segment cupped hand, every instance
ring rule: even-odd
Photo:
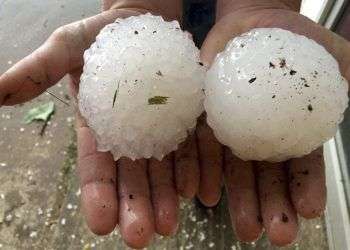
[[[218,180],[223,171],[228,196],[230,213],[233,226],[237,235],[240,240],[250,242],[258,239],[264,227],[271,243],[280,246],[292,243],[296,238],[298,229],[297,214],[306,218],[314,218],[320,216],[325,209],[326,197],[325,172],[322,149],[317,150],[309,155],[298,159],[293,159],[287,162],[273,164],[264,162],[245,162],[233,156],[228,148],[222,153],[219,144],[212,135],[211,139],[207,138],[208,144],[206,152],[212,151],[212,164],[211,175]],[[225,45],[230,39],[254,28],[263,27],[277,27],[289,30],[313,39],[323,46],[337,59],[343,76],[350,80],[350,43],[339,36],[320,26],[286,6],[270,6],[266,8],[262,6],[250,6],[238,9],[227,5],[218,12],[217,22],[208,35],[201,50],[202,61],[209,67],[216,55],[223,50]],[[212,187],[203,180],[201,171],[201,179],[199,197],[204,204],[213,205],[220,195],[217,188]],[[224,172],[220,167],[224,165]]]
[[[155,233],[163,235],[171,235],[175,233],[178,225],[178,193],[187,198],[192,198],[197,190],[199,179],[199,170],[194,135],[181,145],[178,151],[160,162],[154,159],[133,161],[124,158],[115,163],[111,154],[98,152],[93,134],[81,116],[77,113],[78,161],[78,173],[80,178],[82,207],[90,230],[99,235],[109,234],[118,224],[122,237],[129,246],[136,248],[146,247],[152,239]],[[170,2],[157,5],[158,0],[150,1],[144,6],[140,6],[141,1],[104,1],[104,9],[109,9],[96,16],[64,26],[56,30],[41,47],[15,65],[0,77],[0,105],[13,105],[25,102],[39,95],[66,75],[70,76],[72,93],[76,96],[79,86],[79,80],[83,65],[83,53],[94,41],[96,36],[105,25],[112,22],[117,18],[123,18],[148,12],[161,13],[168,19],[179,19],[181,10],[178,5],[170,7]]]

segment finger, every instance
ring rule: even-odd
[[[69,72],[83,66],[83,53],[91,44],[100,30],[107,24],[113,22],[118,17],[124,17],[137,14],[139,12],[126,10],[112,10],[90,18],[64,26],[56,30],[44,44],[30,55],[25,58],[16,64],[0,77],[0,107],[3,105],[12,105],[27,101],[40,94],[58,81]]]
[[[289,182],[291,193],[291,198],[295,208],[300,215],[306,218],[314,218],[320,216],[324,212],[326,203],[326,190],[324,161],[323,156],[322,149],[318,149],[309,155],[302,158],[292,159],[289,164]]]
[[[245,162],[234,156],[232,154],[230,150],[226,148],[225,151],[225,170],[224,174],[225,178],[225,182],[228,198],[229,208],[232,224],[239,240],[245,242],[254,242],[259,238],[262,232],[261,216],[260,215],[259,203],[257,195],[257,188],[255,182],[255,177],[252,162]]]
[[[190,199],[196,195],[199,185],[199,181],[200,175],[199,171],[198,156],[196,140],[195,134],[192,134],[184,143],[180,144],[179,149],[175,153],[175,172],[176,186],[177,190],[182,197]]]
[[[278,9],[276,10],[283,9],[287,9],[292,10],[296,12],[299,12],[301,7],[301,1],[280,1],[276,3],[277,2],[269,1],[264,1],[256,2],[255,6],[253,2],[247,2],[245,5],[244,2],[233,1],[229,2],[225,0],[219,0],[217,1],[216,12],[216,17],[219,18],[224,16],[228,14],[233,11],[242,9],[244,10],[248,10],[252,7],[256,7],[251,9]]]
[[[291,243],[296,239],[298,227],[297,222],[297,217],[288,195],[287,177],[283,165],[275,163],[276,164],[261,162],[258,163],[258,182],[261,210],[263,220],[263,224],[266,230],[267,235],[271,243],[278,246],[283,246]]]
[[[81,194],[81,203],[88,226],[93,233],[100,235],[104,235],[113,231],[117,223],[118,208],[116,182],[116,168],[114,160],[110,153],[97,152],[95,139],[91,131],[84,123],[78,115],[77,118],[78,122],[77,129],[78,151],[78,173],[80,178]]]
[[[111,8],[113,4],[114,2],[115,4],[115,0],[101,0],[101,7],[102,11],[105,11]]]
[[[133,248],[142,248],[147,246],[153,238],[154,234],[154,217],[152,209],[147,172],[147,160],[140,160],[132,161],[126,158],[119,159],[118,170],[118,180],[119,200],[120,204],[119,209],[119,222],[121,235],[127,245]]]
[[[165,0],[165,1],[154,0],[142,1],[134,1],[122,0],[118,1],[112,0],[103,0],[107,3],[103,6],[105,10],[106,7],[113,9],[130,9],[141,8],[144,13],[151,13],[154,15],[159,15],[161,12],[164,19],[169,21],[174,20],[178,20],[181,24],[182,16],[182,1]]]
[[[256,12],[249,11],[233,12],[221,18],[211,30],[203,44],[201,51],[201,60],[206,65],[210,65],[217,53],[221,52],[224,48],[227,42],[233,38],[254,28],[261,28],[276,27],[285,29],[310,38],[322,45],[337,59],[342,73],[344,77],[350,80],[350,44],[347,40],[310,20],[306,17],[299,14],[300,13],[284,10],[262,10],[256,10]]]
[[[273,23],[268,16],[272,14],[266,13],[262,18],[263,21],[259,23],[259,27],[277,27],[289,30],[293,32],[298,34],[303,35],[314,40],[325,47],[337,60],[339,64],[342,73],[345,78],[350,79],[350,44],[347,40],[312,21],[296,12],[292,12],[287,15],[282,12],[279,14],[285,18],[274,18]]]
[[[175,234],[178,227],[178,212],[179,202],[177,193],[175,188],[175,184],[173,176],[173,167],[172,156],[167,156],[161,162],[152,158],[149,162],[149,167],[148,171],[150,180],[151,194],[154,213],[155,221],[155,226],[157,234],[166,235],[171,235]]]
[[[207,125],[203,118],[200,118],[203,120],[198,123],[197,130],[197,138],[199,151],[200,167],[200,183],[198,193],[198,197],[202,203],[206,206],[213,206],[217,204],[220,198],[221,194],[222,177],[223,157],[223,151],[222,146],[216,139],[211,128]]]
[[[234,18],[224,18],[220,19],[212,28],[209,32],[201,48],[200,55],[202,63],[207,66],[210,66],[217,54],[223,50],[227,42],[234,37],[239,35],[247,31],[247,26],[249,25],[246,18],[245,18],[239,13],[235,13]],[[239,20],[237,22],[232,20]],[[229,17],[232,15],[227,15]]]

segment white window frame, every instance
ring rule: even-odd
[[[325,220],[327,231],[328,246],[330,250],[350,250],[350,237],[349,200],[350,184],[348,168],[346,160],[341,136],[339,131],[334,138],[327,142],[324,146],[324,156],[326,168],[327,198],[327,204],[325,216]],[[317,17],[316,21],[322,25],[329,29],[333,29],[339,18],[340,17],[345,6],[350,0],[328,0],[324,2],[322,11],[315,17]]]

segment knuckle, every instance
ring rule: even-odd
[[[63,45],[67,47],[67,49],[77,48],[81,46],[81,44],[85,44],[84,30],[86,25],[85,22],[81,21],[79,22],[73,23],[62,26],[56,29],[52,34],[49,39],[53,41],[54,42],[62,43]]]
[[[57,28],[52,34],[50,38],[51,39],[54,41],[65,42],[67,39],[68,34],[69,36],[69,32],[67,26],[64,26]]]

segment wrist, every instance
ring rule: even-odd
[[[301,0],[218,0],[217,7],[217,20],[228,14],[239,11],[255,11],[269,9],[281,9],[294,11],[299,12],[301,4]]]
[[[102,0],[102,6],[103,10],[116,9],[127,9],[136,11],[142,13],[147,13],[149,12],[156,15],[160,15],[169,20],[181,20],[182,16],[182,0]]]

